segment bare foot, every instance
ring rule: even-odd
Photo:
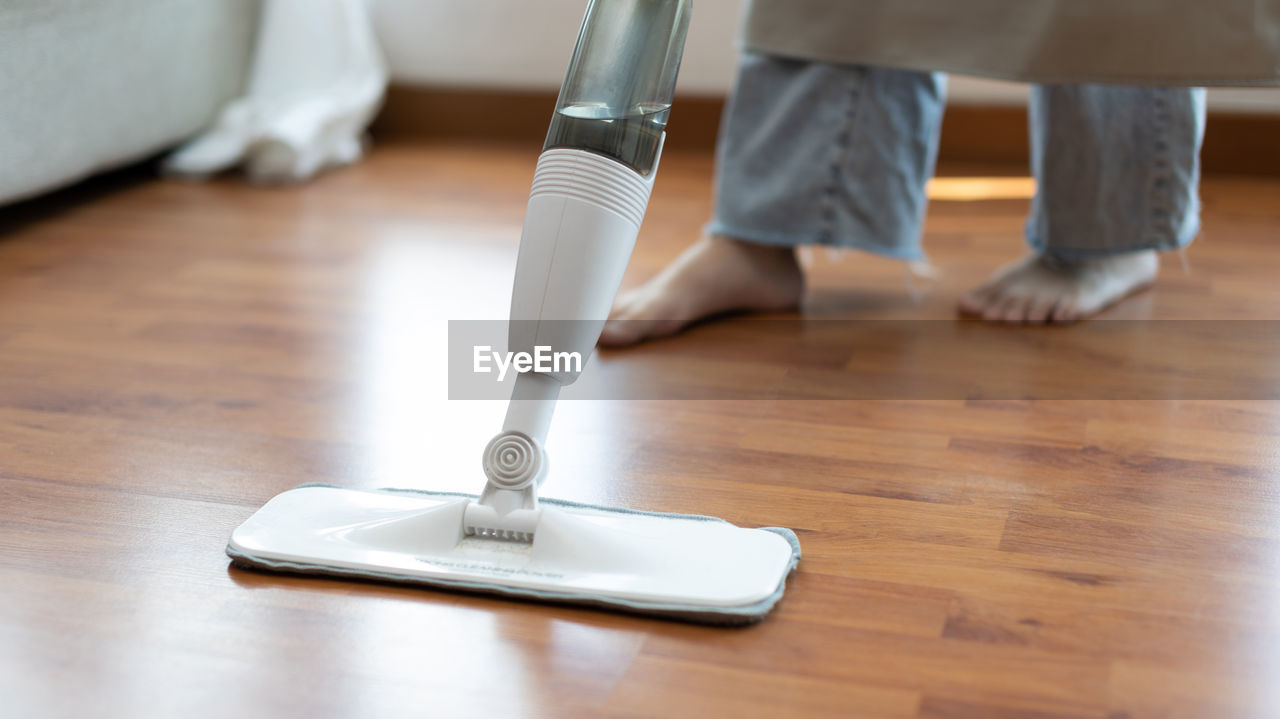
[[[960,312],[996,322],[1040,324],[1047,322],[1069,322],[1085,318],[1152,284],[1158,271],[1158,258],[1155,251],[1147,250],[1073,263],[1053,261],[1033,254],[999,269],[988,282],[964,296],[959,303]]]
[[[600,339],[601,346],[623,346],[676,333],[698,320],[730,312],[769,312],[790,310],[798,306],[804,287],[803,275],[793,248],[759,245],[719,236],[707,236],[696,242],[649,282],[620,296],[614,307]]]

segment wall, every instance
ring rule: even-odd
[[[376,26],[396,81],[408,84],[448,86],[476,86],[506,89],[557,88],[561,81],[581,22],[586,0],[372,0]],[[735,59],[733,43],[738,21],[738,0],[696,0],[680,78],[680,90],[686,93],[723,94],[731,81]]]
[[[371,0],[378,31],[396,82],[412,85],[506,89],[554,89],[560,84],[585,6],[585,0]],[[741,0],[696,0],[680,81],[680,91],[687,94],[724,95],[732,80],[735,57],[734,41],[740,22]],[[1015,105],[1026,101],[1024,85],[958,77],[952,79],[950,96],[955,103]],[[1210,91],[1211,110],[1280,114],[1280,89],[1224,89]]]

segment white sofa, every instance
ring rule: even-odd
[[[259,13],[257,0],[5,0],[0,3],[0,205],[73,183],[91,174],[150,156],[196,134],[214,119],[219,109],[242,91],[248,72]]]

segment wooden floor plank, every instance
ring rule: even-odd
[[[305,482],[478,491],[480,450],[502,422],[502,401],[450,401],[443,358],[449,319],[503,319],[537,147],[429,143],[376,146],[367,161],[298,187],[254,188],[231,176],[191,185],[132,170],[57,196],[0,210],[0,689],[4,716],[447,716],[590,717],[711,716],[1056,719],[1264,718],[1276,715],[1280,646],[1280,405],[1224,383],[1185,382],[1160,400],[1116,399],[1127,388],[1105,367],[1128,350],[1086,333],[954,331],[954,298],[1020,252],[1025,198],[932,202],[924,242],[938,276],[907,291],[902,264],[857,253],[811,254],[803,316],[729,320],[635,350],[602,352],[591,365],[597,393],[674,382],[682,394],[610,400],[566,399],[548,441],[554,471],[544,493],[574,500],[721,516],[741,524],[794,526],[805,555],[776,613],[755,628],[725,629],[389,585],[273,575],[231,568],[223,551],[230,531],[275,493]],[[1166,254],[1156,288],[1104,314],[1107,320],[1213,321],[1172,339],[1186,365],[1212,380],[1280,359],[1231,351],[1280,318],[1280,255],[1274,251],[1280,182],[1211,176],[1203,182],[1204,232],[1185,258]],[[625,284],[641,283],[695,237],[711,211],[711,156],[668,155]],[[1037,390],[1090,387],[1083,399],[966,391],[978,371]],[[951,178],[1020,176],[1021,167],[943,166]],[[848,397],[867,376],[898,383],[880,400]],[[905,342],[903,331],[955,333],[949,346]],[[913,377],[949,391],[910,396]],[[859,322],[896,322],[897,334],[859,329]],[[910,347],[951,347],[934,357],[903,353]],[[717,399],[745,389],[764,390],[752,399]]]

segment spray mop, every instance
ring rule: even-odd
[[[267,570],[389,581],[547,601],[575,603],[729,625],[760,620],[776,604],[801,553],[794,532],[779,528],[745,529],[716,518],[599,507],[539,497],[537,492],[547,476],[548,458],[543,446],[561,388],[577,380],[581,366],[550,372],[525,372],[517,376],[502,431],[485,446],[482,465],[487,481],[478,496],[407,490],[359,491],[326,486],[305,486],[277,495],[234,531],[226,551],[236,565]],[[510,350],[532,352],[541,347],[588,357],[600,334],[630,258],[654,182],[689,19],[690,0],[590,0],[535,175],[518,253],[508,336]]]

